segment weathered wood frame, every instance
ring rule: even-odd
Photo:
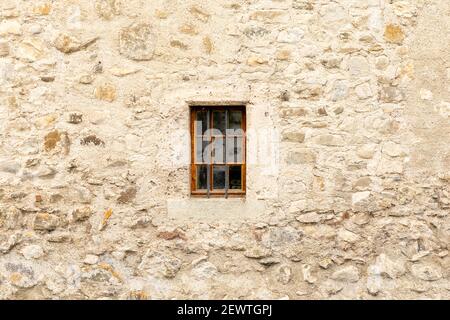
[[[190,125],[191,153],[190,178],[191,192],[191,196],[198,197],[243,197],[246,193],[246,105],[222,105],[210,104],[204,105],[194,104],[190,106],[190,117],[189,121]],[[242,157],[241,162],[228,163],[225,152],[225,163],[214,163],[211,155],[209,163],[197,163],[195,155],[197,135],[196,136],[195,128],[196,112],[206,110],[208,113],[208,130],[213,125],[213,111],[222,111],[226,113],[225,117],[226,121],[226,128],[228,125],[228,111],[242,111],[242,119],[241,128],[243,132],[242,141]],[[213,190],[213,170],[214,166],[226,166],[226,174],[225,189]],[[241,166],[241,190],[227,188],[229,183],[228,178],[229,168],[233,166]],[[197,165],[207,165],[208,174],[207,189],[197,189]],[[222,137],[226,144],[227,133],[225,133]],[[212,135],[209,138],[210,143],[212,143]]]

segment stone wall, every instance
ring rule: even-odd
[[[445,0],[223,0],[217,1],[195,0],[0,0],[0,299],[151,299],[172,298],[375,299],[450,298],[450,214],[450,46],[450,2]],[[189,103],[226,103],[247,102],[248,151],[247,192],[244,207],[250,218],[239,217],[239,205],[234,203],[233,219],[226,219],[227,211],[211,219],[206,215],[214,200],[202,205],[189,197]],[[174,205],[178,215],[168,214]]]

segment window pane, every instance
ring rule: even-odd
[[[227,157],[227,163],[241,163],[243,159],[242,148],[243,142],[241,137],[227,137],[227,143],[226,147]]]
[[[204,137],[196,137],[196,141],[195,146],[196,144],[195,161],[198,163],[209,163],[209,156],[210,146],[208,149],[209,142],[207,139],[205,142]]]
[[[214,166],[213,169],[213,189],[225,189],[225,179],[226,167],[224,166]]]
[[[241,166],[230,166],[229,169],[229,189],[242,189],[242,183]]]
[[[197,168],[197,177],[196,181],[197,183],[196,188],[199,189],[207,189],[207,166],[205,165],[198,165]]]
[[[206,130],[207,130],[207,112],[205,111],[197,111],[196,114],[195,128],[196,128],[195,134],[198,135],[204,135]]]
[[[225,146],[224,139],[221,137],[215,137],[213,140],[213,155],[214,163],[225,163]]]
[[[241,129],[242,119],[242,112],[240,111],[230,111],[229,114],[229,119],[228,128],[231,129]]]
[[[225,119],[225,112],[223,111],[214,111],[213,114],[213,128],[218,130],[222,133],[220,134],[225,134],[225,124],[226,126]],[[219,133],[217,132],[213,132],[213,134]]]

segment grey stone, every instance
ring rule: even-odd
[[[340,268],[332,274],[331,278],[338,281],[347,282],[356,282],[358,281],[360,277],[358,268],[354,266],[345,266],[347,267],[342,267]]]
[[[29,245],[22,248],[21,252],[23,256],[27,259],[37,259],[41,258],[44,254],[44,251],[41,246],[37,245]]]
[[[411,272],[416,278],[427,281],[436,281],[442,278],[443,277],[442,272],[440,267],[434,264],[431,264],[419,263],[417,264],[413,264],[411,268]]]

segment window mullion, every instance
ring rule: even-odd
[[[209,144],[208,145],[209,151],[208,149],[207,169],[207,195],[208,199],[210,196],[211,182],[211,158],[212,154],[211,153],[212,149],[211,144],[211,137],[210,128],[211,126],[210,111],[208,107],[207,112],[207,130],[206,132]]]
[[[225,198],[229,197],[228,196],[229,178],[229,167],[227,163],[227,138],[228,118],[228,109],[225,109],[225,131],[223,140],[225,152],[224,153],[225,173]]]

